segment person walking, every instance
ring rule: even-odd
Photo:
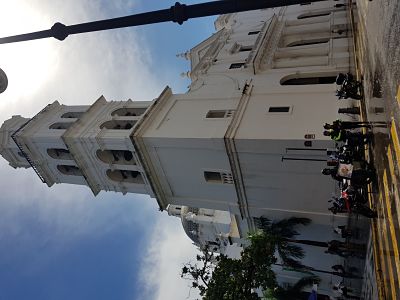
[[[345,225],[340,225],[336,227],[333,230],[335,233],[339,235],[343,238],[347,238],[352,236],[351,230],[348,229],[347,230]]]
[[[366,144],[370,142],[372,135],[372,133],[368,133],[364,134],[360,132],[351,132],[347,130],[342,129],[340,130],[328,129],[323,132],[324,137],[325,136],[329,136],[332,140],[339,142],[346,142],[350,145],[352,146],[356,146]]]
[[[335,180],[341,182],[345,179],[350,179],[352,185],[357,186],[361,186],[365,184],[369,184],[371,182],[376,178],[376,174],[374,170],[366,169],[354,169],[351,164],[340,164],[333,168],[325,168],[320,172],[324,175],[329,175]]]
[[[337,283],[332,287],[333,293],[334,293],[336,297],[343,297],[343,296],[347,299],[355,299],[359,300],[362,299],[358,296],[356,296],[352,293],[352,289],[349,288],[345,286],[343,281],[341,281]]]
[[[372,128],[372,126],[370,122],[358,122],[342,121],[338,119],[338,120],[333,121],[333,123],[332,124],[326,123],[323,125],[324,129],[342,130],[346,130],[362,128]]]
[[[337,272],[343,274],[347,273],[346,272],[344,267],[345,266],[338,264],[331,266],[331,270],[332,269]]]

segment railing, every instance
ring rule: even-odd
[[[11,136],[14,142],[17,146],[20,152],[27,161],[32,168],[38,176],[43,183],[46,183],[46,181],[42,175],[40,173],[34,163],[29,157],[28,155],[24,150],[21,144],[17,141],[17,136],[16,138],[17,133],[21,131],[28,124],[33,120],[37,118],[37,116],[47,109],[50,104],[44,108],[37,114],[32,118],[25,123],[14,132]]]
[[[262,29],[261,30],[259,35],[256,40],[254,49],[250,54],[247,60],[247,65],[252,65],[254,74],[257,73],[258,68],[263,51],[260,50],[265,47],[265,45],[270,39],[273,34],[273,30],[277,22],[278,17],[275,13],[271,18],[266,21]]]

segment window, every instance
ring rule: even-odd
[[[64,113],[61,117],[62,118],[79,118],[86,112],[66,112],[68,113]]]
[[[237,69],[242,67],[243,65],[244,67],[244,63],[234,63],[230,65],[229,69]]]
[[[289,43],[286,47],[292,47],[301,46],[310,45],[321,44],[329,42],[330,38],[324,38],[322,39],[318,39],[302,40]]]
[[[47,153],[51,158],[58,159],[68,160],[72,160],[72,156],[69,151],[70,150],[59,148],[50,148],[52,149],[47,149]]]
[[[260,33],[260,31],[251,31],[247,34],[250,35],[256,35]]]
[[[121,108],[116,110],[111,113],[112,116],[139,116],[143,114],[146,110],[148,108]]]
[[[330,84],[335,83],[336,77],[337,76],[332,75],[328,75],[314,76],[310,76],[306,74],[302,75],[301,74],[299,75],[295,75],[295,78],[291,75],[285,77],[281,80],[280,84],[283,85],[306,85],[325,84]]]
[[[73,123],[74,122],[57,122],[59,123],[55,123],[50,126],[49,129],[64,130],[69,128]]]
[[[276,106],[272,107],[269,107],[269,108],[268,112],[271,113],[288,113],[290,110],[290,106]]]
[[[118,182],[122,182],[138,184],[142,184],[144,183],[142,175],[138,171],[122,170],[113,170],[109,169],[106,173],[109,178],[114,181]]]
[[[251,46],[242,46],[239,48],[239,52],[243,52],[250,51],[254,48]]]
[[[128,150],[100,150],[100,149],[96,151],[96,153],[97,157],[103,162],[109,164],[134,165],[136,164],[136,163],[132,152]]]
[[[217,172],[205,171],[204,174],[205,179],[207,182],[222,183],[222,176],[220,172]]]
[[[314,13],[309,13],[298,16],[298,19],[303,19],[312,18],[316,17],[327,16],[331,14],[331,12],[312,12]]]
[[[71,165],[58,165],[57,168],[62,174],[67,175],[77,176],[81,176],[82,174],[79,168],[75,166]]]
[[[132,128],[135,125],[136,121],[134,120],[110,120],[112,121],[108,121],[100,125],[100,128],[103,129],[103,128],[117,130],[128,130]]]
[[[228,118],[232,117],[233,114],[235,110],[211,110],[207,112],[206,117],[207,118]]]
[[[206,181],[206,182],[211,183],[233,184],[233,178],[231,173],[225,172],[205,171],[204,172],[204,177]]]

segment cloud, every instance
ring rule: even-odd
[[[32,169],[12,169],[5,160],[0,159],[0,259],[0,266],[9,265],[10,278],[19,278],[25,274],[36,274],[39,278],[49,266],[56,264],[72,249],[77,249],[82,241],[100,239],[116,231],[131,231],[137,235],[136,243],[145,248],[155,218],[159,216],[156,201],[145,196],[130,194],[102,193],[95,199],[88,188],[63,184],[49,188],[39,180]],[[14,115],[32,116],[55,99],[66,105],[91,105],[102,93],[109,100],[151,100],[161,92],[165,83],[158,74],[151,71],[155,66],[145,37],[139,36],[133,28],[93,34],[72,36],[63,42],[50,39],[0,46],[0,66],[7,72],[10,87],[0,97],[0,123]],[[1,19],[7,22],[7,29],[20,22],[14,32],[0,30],[0,36],[49,28],[56,20],[71,24],[106,16],[123,14],[126,7],[133,8],[135,0],[124,6],[122,1],[117,1],[115,6],[108,1],[96,2],[86,0],[78,1],[23,0],[13,1],[1,10]],[[143,253],[134,251],[125,257],[128,264]],[[9,295],[16,291],[9,285],[8,289]],[[115,273],[115,278],[127,275]]]
[[[129,29],[101,33],[72,36],[63,42],[50,39],[0,46],[1,67],[5,69],[9,78],[9,86],[5,93],[0,95],[0,123],[17,113],[28,117],[35,114],[48,104],[56,100],[68,105],[91,105],[102,93],[110,100],[125,100],[135,95],[142,100],[150,100],[162,90],[163,84],[157,82],[157,77],[150,73],[153,62],[145,38],[138,36],[134,30]],[[0,198],[2,207],[8,206],[16,211],[20,208],[29,205],[37,205],[37,209],[47,217],[57,216],[54,222],[59,222],[68,227],[68,222],[74,225],[79,216],[83,217],[88,204],[81,204],[93,198],[88,189],[76,186],[64,185],[49,188],[40,182],[32,170],[14,170],[2,160],[0,164],[1,185],[4,189]],[[107,1],[94,2],[87,0],[63,1],[44,0],[20,1],[16,0],[7,5],[0,12],[0,17],[9,24],[0,28],[1,35],[13,34],[49,28],[56,20],[69,24],[124,14],[126,9],[132,9],[136,4],[135,0],[124,6],[122,0],[111,3]],[[87,230],[96,232],[96,228],[80,227]],[[33,204],[32,199],[40,199],[44,201]],[[129,198],[144,198],[132,194]],[[98,198],[111,197],[107,194]],[[156,203],[152,198],[148,203]],[[17,27],[14,31],[7,29]],[[114,193],[112,197],[120,197]]]
[[[23,259],[22,272],[38,274],[49,264],[53,264],[81,240],[100,238],[117,229],[138,230],[138,242],[144,250],[140,253],[131,253],[132,257],[146,255],[140,270],[141,283],[144,287],[143,299],[194,299],[196,293],[188,287],[190,283],[180,279],[179,273],[183,263],[192,259],[197,251],[183,231],[179,220],[157,212],[156,201],[145,196],[101,193],[95,200],[87,187],[64,185],[55,185],[50,188],[40,182],[33,170],[13,169],[0,159],[0,229],[0,266]],[[33,116],[46,105],[56,100],[67,105],[91,105],[101,94],[108,100],[150,100],[158,96],[166,84],[166,79],[176,78],[176,68],[161,69],[153,59],[155,50],[151,48],[145,36],[137,34],[135,29],[116,30],[71,36],[62,42],[52,39],[0,46],[0,66],[7,72],[10,87],[0,97],[0,123],[14,115]],[[0,36],[50,28],[55,21],[70,24],[131,13],[137,6],[136,1],[42,0],[14,0],[0,11],[0,17],[7,25],[0,28]],[[130,257],[125,260],[130,264]]]
[[[4,45],[0,49],[0,59],[1,67],[6,71],[9,81],[9,86],[5,93],[1,95],[0,108],[0,117],[3,119],[15,114],[24,114],[30,116],[49,103],[59,99],[61,103],[72,105],[92,104],[101,95],[105,95],[108,100],[126,100],[133,97],[137,100],[150,100],[156,97],[164,87],[164,72],[153,72],[156,68],[152,58],[152,54],[145,36],[137,34],[136,28],[129,28],[85,34],[72,35],[62,42],[52,39],[48,39]],[[88,21],[125,14],[135,6],[135,0],[124,6],[120,0],[113,4],[89,1],[62,1],[34,0],[29,3],[25,1],[15,1],[2,11],[1,18],[8,24],[7,28],[17,27],[16,31],[0,30],[1,35],[20,33],[35,30],[48,29],[55,21],[60,21],[66,24]],[[25,22],[19,22],[20,18],[11,17],[21,12]]]
[[[165,300],[197,299],[199,296],[197,290],[190,288],[191,282],[180,278],[180,272],[184,263],[194,260],[198,250],[193,245],[182,229],[181,221],[177,218],[168,216],[165,213],[158,221],[151,234],[150,245],[145,256],[145,259],[141,268],[141,276],[144,286],[144,294],[142,299]]]

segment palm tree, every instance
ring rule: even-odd
[[[256,220],[257,227],[261,229],[276,246],[276,249],[281,259],[284,264],[294,268],[304,268],[300,261],[305,255],[304,251],[299,245],[293,245],[293,243],[323,247],[328,247],[328,243],[324,242],[309,240],[299,240],[294,237],[300,234],[294,227],[301,225],[305,226],[311,223],[311,220],[307,218],[303,218],[293,217],[274,222],[267,218],[261,217]]]
[[[296,266],[289,266],[285,264],[275,263],[274,265],[283,267],[283,268],[287,267],[294,271],[306,273],[310,273],[314,272],[328,274],[345,278],[356,278],[360,279],[364,278],[362,276],[358,276],[351,273],[343,273],[335,271],[331,271],[319,269],[304,265]]]
[[[272,295],[275,299],[280,300],[288,300],[286,299],[295,300],[303,300],[304,298],[304,294],[303,289],[307,287],[314,285],[312,284],[317,284],[321,281],[318,277],[314,276],[308,276],[302,278],[297,281],[294,285],[287,288],[284,288],[280,286],[276,287],[272,292]]]

